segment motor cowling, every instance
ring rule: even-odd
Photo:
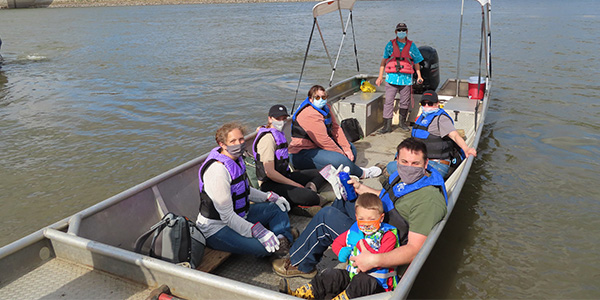
[[[413,92],[418,94],[422,94],[425,90],[436,90],[440,82],[439,67],[439,60],[437,52],[433,47],[427,46],[422,46],[418,48],[422,55],[424,59],[423,61],[419,63],[421,67],[421,73],[423,80],[423,84],[416,84],[416,83],[418,77],[415,71],[413,75]]]

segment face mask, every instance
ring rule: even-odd
[[[360,231],[362,232],[366,235],[370,235],[378,231],[381,225],[380,220],[367,221],[361,220],[357,220],[357,225]]]
[[[439,109],[438,107],[434,107],[424,106],[422,107],[423,113],[424,115],[428,115],[434,113],[435,113],[440,110]]]
[[[398,174],[403,182],[407,184],[411,184],[417,181],[422,178],[425,174],[425,169],[421,167],[406,166],[399,163],[397,165],[397,170]]]
[[[321,109],[326,105],[327,101],[328,100],[321,99],[319,100],[313,100],[313,105],[318,108]]]
[[[399,39],[403,39],[407,36],[407,32],[403,31],[399,31],[401,32],[397,32],[397,36]]]
[[[240,157],[242,154],[245,148],[245,143],[246,142],[235,145],[231,145],[227,146],[226,151],[232,156],[236,159]]]
[[[285,121],[281,120],[283,121],[274,120],[276,121],[272,121],[271,126],[277,130],[280,131],[282,131],[285,123]]]

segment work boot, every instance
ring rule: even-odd
[[[348,300],[350,299],[347,294],[345,289],[344,291],[339,294],[335,297],[330,300]]]
[[[391,132],[392,120],[391,118],[384,118],[383,121],[383,126],[381,130],[378,131],[380,132],[378,133],[383,134]]]
[[[400,113],[399,124],[400,128],[405,131],[409,131],[410,130],[408,126],[406,124],[406,120],[408,113],[408,109],[400,109],[399,112]]]
[[[300,234],[298,229],[294,227],[291,227],[290,229],[293,239],[296,240],[299,236]]]
[[[286,257],[282,258],[273,260],[272,265],[273,271],[279,276],[288,278],[291,277],[302,277],[308,279],[314,278],[318,271],[315,269],[308,273],[305,273],[301,271],[295,266],[292,265],[289,258]]]
[[[277,257],[282,257],[286,256],[289,252],[291,245],[290,241],[285,237],[283,236],[279,237],[278,235],[279,245],[279,249],[274,252],[273,254]]]

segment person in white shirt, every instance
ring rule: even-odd
[[[293,241],[288,214],[290,207],[287,200],[272,192],[264,192],[250,187],[242,154],[245,148],[244,129],[239,123],[227,123],[217,130],[216,135],[217,147],[212,149],[199,171],[200,210],[197,220],[197,225],[206,237],[207,246],[213,249],[240,254],[249,254],[257,256],[265,256],[273,254],[284,255],[289,251],[289,246]]]

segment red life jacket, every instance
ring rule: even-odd
[[[404,47],[401,53],[398,44],[395,39],[391,40],[393,47],[393,52],[391,56],[387,61],[385,67],[385,73],[399,73],[414,74],[413,64],[414,66],[413,60],[410,55],[409,51],[413,41],[407,39]]]

